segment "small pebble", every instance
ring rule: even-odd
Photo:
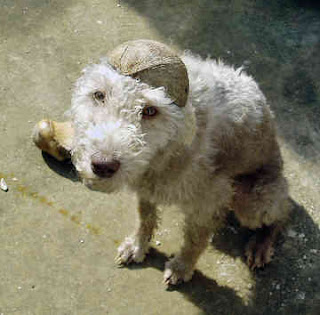
[[[278,290],[280,290],[280,284],[278,284],[274,287]]]
[[[78,242],[83,243],[84,243],[84,240],[82,239]]]
[[[159,241],[157,241],[155,242],[156,246],[160,246],[161,244],[161,242]]]
[[[107,292],[111,292],[111,288],[109,288],[108,287]]]
[[[14,178],[13,176],[12,181],[18,181],[18,180],[15,176]]]
[[[248,285],[248,289],[250,290],[254,287],[253,286],[250,282]]]
[[[0,186],[1,190],[5,191],[6,193],[8,191],[8,187],[4,179],[5,178],[1,178],[0,182]]]
[[[100,20],[97,20],[97,24],[101,24],[100,25],[104,23]]]
[[[20,290],[23,288],[20,286],[19,285],[17,289]]]

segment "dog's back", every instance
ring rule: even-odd
[[[203,147],[206,152],[200,153],[206,155],[215,170],[228,173],[232,177],[253,172],[268,164],[282,166],[278,145],[275,138],[275,131],[272,114],[263,94],[254,80],[240,69],[235,69],[220,62],[202,59],[188,55],[183,58],[188,70],[190,82],[190,91],[197,118],[198,136],[197,141],[207,143]]]

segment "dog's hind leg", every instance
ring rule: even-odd
[[[279,233],[283,228],[288,218],[289,212],[288,192],[287,183],[281,173],[275,174],[263,171],[255,174],[241,177],[236,180],[235,189],[235,195],[233,203],[233,209],[237,217],[242,225],[256,231],[255,235],[248,242],[245,252],[248,266],[253,269],[262,267],[270,262],[272,258],[274,250],[274,243]]]
[[[140,263],[144,260],[147,253],[149,249],[149,243],[152,237],[154,229],[157,227],[158,220],[156,206],[146,200],[140,199],[138,208],[139,218],[138,228],[132,236],[126,237],[123,243],[119,246],[118,250],[118,254],[116,258],[116,262],[121,265],[128,264],[132,262]]]
[[[32,137],[34,142],[38,148],[47,153],[51,155],[58,160],[62,161],[70,158],[70,154],[74,133],[74,131],[71,122],[63,122],[61,123],[50,120],[45,119],[37,123],[33,130]]]

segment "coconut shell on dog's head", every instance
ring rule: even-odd
[[[168,95],[178,107],[184,107],[187,100],[189,89],[189,83],[187,70],[183,62],[175,52],[164,44],[150,40],[135,40],[126,42],[116,47],[115,49],[108,53],[108,58],[111,65],[117,69],[121,73],[136,78],[149,85],[155,87],[164,87],[166,90]]]

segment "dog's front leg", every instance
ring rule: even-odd
[[[153,232],[157,225],[157,211],[155,205],[145,200],[140,199],[138,208],[139,218],[138,227],[134,234],[130,237],[126,237],[123,243],[119,246],[118,250],[118,254],[116,258],[116,262],[121,265],[126,264],[133,262],[140,263],[144,260],[147,253],[149,249],[149,243],[152,237]]]
[[[173,258],[168,261],[165,266],[164,279],[164,283],[168,285],[175,285],[181,282],[185,282],[189,281],[192,277],[194,270],[195,265],[198,259],[207,246],[208,240],[213,232],[212,225],[208,222],[199,222],[197,216],[187,216],[184,229],[184,242],[182,247],[179,253]]]

